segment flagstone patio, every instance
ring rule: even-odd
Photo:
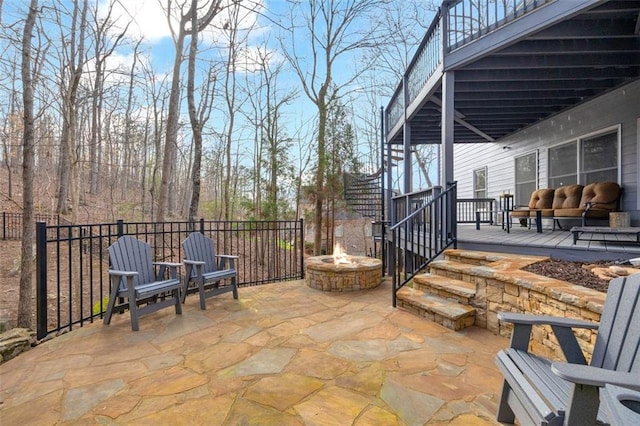
[[[0,419],[3,424],[107,423],[128,424],[171,424],[350,425],[495,424],[494,415],[502,378],[494,364],[495,353],[508,344],[507,340],[475,326],[458,333],[391,306],[390,284],[386,283],[375,289],[343,293],[324,292],[307,287],[303,281],[241,288],[239,301],[226,294],[209,300],[206,311],[199,310],[197,297],[189,297],[180,317],[170,308],[142,318],[139,332],[131,332],[128,314],[116,316],[109,327],[98,323],[78,329],[44,343],[0,366]]]

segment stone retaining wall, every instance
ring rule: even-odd
[[[498,256],[494,254],[488,263],[474,267],[469,271],[473,273],[476,284],[476,297],[469,303],[478,310],[476,324],[506,337],[511,335],[512,325],[498,320],[497,313],[506,311],[511,312],[553,316],[580,319],[593,322],[599,322],[606,297],[605,293],[551,278],[541,276],[521,270],[520,268],[545,258],[525,256]],[[543,356],[564,359],[562,352],[549,326],[533,326],[530,351]],[[585,355],[591,356],[597,333],[595,330],[575,329],[576,335]]]
[[[511,335],[512,325],[507,323],[500,322],[497,317],[497,312],[504,311],[580,319],[599,323],[606,294],[560,281],[541,283],[534,280],[516,280],[512,283],[501,279],[487,280],[487,328],[494,332],[507,337]],[[564,358],[550,326],[533,326],[530,348],[532,352],[542,355]],[[591,356],[597,333],[593,330],[580,329],[575,330],[578,342],[585,353]]]

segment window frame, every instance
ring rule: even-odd
[[[472,184],[473,198],[479,199],[488,197],[488,167],[484,166],[479,168],[473,169],[472,173],[473,175]],[[484,192],[484,197],[478,197],[477,180],[477,172],[484,172],[484,187],[482,191]]]
[[[550,187],[557,187],[551,184],[552,179],[555,179],[562,176],[569,176],[565,175],[551,176],[551,150],[562,147],[569,145],[575,145],[574,148],[576,157],[576,161],[574,167],[574,172],[575,173],[571,174],[576,176],[575,181],[579,184],[579,174],[578,170],[579,156],[579,139],[575,139],[571,140],[565,141],[564,142],[547,147],[547,182]]]
[[[621,133],[621,124],[618,124],[582,135],[573,139],[567,140],[557,144],[547,147],[547,182],[550,182],[555,177],[551,175],[551,152],[554,148],[558,148],[566,145],[575,144],[576,156],[575,170],[576,180],[576,184],[585,185],[586,183],[582,177],[582,175],[586,173],[582,169],[582,152],[583,142],[587,139],[589,139],[610,133],[616,133],[617,154],[616,173],[616,183],[620,183],[622,174],[621,167],[622,163],[621,152],[622,148]]]
[[[617,157],[616,172],[616,183],[621,183],[621,125],[619,124],[581,136],[578,140],[578,182],[583,185],[587,184],[582,181],[582,174],[586,173],[582,169],[582,144],[584,140],[593,138],[611,133],[611,134],[616,133],[616,140],[617,146],[616,153]]]
[[[518,192],[518,173],[517,160],[521,158],[533,155],[535,156],[535,174],[534,183],[535,189],[539,189],[539,185],[540,177],[539,179],[540,167],[540,157],[539,150],[537,149],[516,156],[513,158],[514,176],[514,193],[515,199],[513,200],[518,200],[520,194]],[[522,206],[527,206],[531,195],[530,193],[528,194],[522,194],[526,199]],[[519,202],[514,201],[515,206],[520,206]]]

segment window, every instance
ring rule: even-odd
[[[515,206],[527,206],[532,193],[537,189],[537,181],[538,159],[537,151],[515,158],[515,176],[516,180],[515,185]]]
[[[487,198],[487,169],[485,166],[484,168],[473,170],[474,198]]]
[[[569,143],[549,148],[549,187],[556,188],[565,185],[578,183],[582,185],[587,185],[594,182],[610,181],[618,183],[619,169],[619,127],[613,131],[609,130],[596,135],[590,135]]]
[[[549,174],[548,183],[550,188],[557,188],[566,185],[577,183],[577,142],[570,143],[555,147],[549,148]]]
[[[618,142],[617,132],[613,132],[584,139],[581,144],[580,179],[580,183],[584,185],[595,182],[610,181],[617,182],[618,178]]]

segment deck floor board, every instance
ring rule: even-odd
[[[458,224],[458,248],[547,256],[570,260],[622,260],[636,257],[640,257],[640,244],[636,243],[634,235],[608,235],[604,240],[602,235],[594,235],[593,239],[584,233],[574,246],[573,237],[569,226],[565,229],[553,231],[551,227],[543,226],[543,233],[537,233],[535,228],[521,227],[516,222],[508,234],[500,226],[484,225],[477,231],[474,224]]]

